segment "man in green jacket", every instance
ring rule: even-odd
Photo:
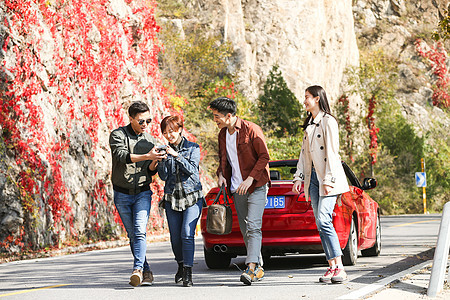
[[[153,276],[146,258],[146,229],[150,211],[152,194],[150,187],[152,176],[156,174],[157,162],[166,155],[158,153],[153,144],[151,135],[145,131],[151,120],[149,107],[143,102],[138,101],[131,104],[128,110],[130,121],[128,125],[115,129],[110,135],[109,141],[112,157],[112,180],[114,192],[114,202],[130,241],[130,245],[134,260],[133,271],[129,282],[131,286],[151,285],[153,281]]]

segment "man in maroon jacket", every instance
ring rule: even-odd
[[[219,144],[219,166],[217,171],[219,187],[224,184],[233,196],[241,232],[247,249],[246,269],[239,279],[248,286],[253,282],[260,280],[264,277],[261,252],[262,236],[261,228],[262,224],[262,218],[267,197],[268,185],[270,181],[268,162],[269,158],[268,150],[262,130],[259,126],[236,116],[236,104],[233,100],[226,97],[219,97],[211,102],[209,107],[212,111],[216,123],[220,130],[218,138]]]

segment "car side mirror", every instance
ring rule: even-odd
[[[367,190],[375,188],[377,185],[377,180],[373,178],[364,178],[363,182],[362,187],[363,190]]]

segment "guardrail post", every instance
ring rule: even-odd
[[[435,250],[429,285],[427,292],[428,297],[436,297],[437,293],[442,291],[444,282],[445,272],[447,265],[448,258],[450,245],[450,202],[447,202],[444,206],[442,217],[440,225],[436,248]]]

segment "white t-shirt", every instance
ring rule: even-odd
[[[238,157],[237,152],[237,146],[236,141],[237,135],[237,131],[230,135],[228,130],[226,130],[226,144],[227,158],[232,168],[231,186],[230,188],[231,192],[235,192],[239,186],[243,181],[242,176],[240,169]]]

